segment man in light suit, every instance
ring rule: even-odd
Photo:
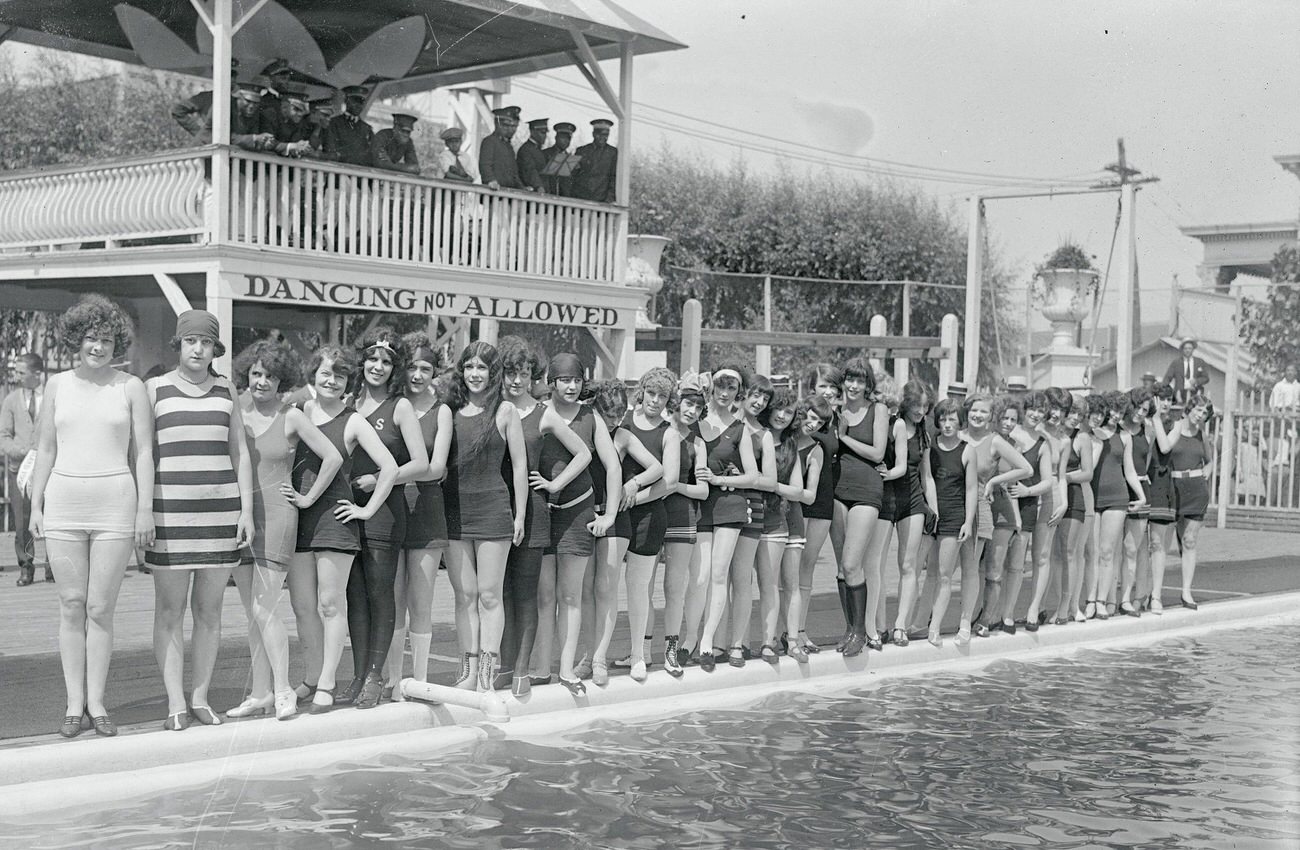
[[[35,542],[28,528],[30,505],[29,496],[19,491],[16,476],[23,459],[36,446],[36,426],[44,399],[42,385],[45,369],[42,357],[33,353],[25,353],[18,358],[14,367],[14,377],[17,387],[0,402],[0,452],[4,457],[10,511],[15,533],[15,546],[20,572],[18,587],[33,584],[35,564]],[[45,566],[45,581],[54,581],[50,568]]]
[[[1190,398],[1198,394],[1209,382],[1209,376],[1203,359],[1193,356],[1198,343],[1194,339],[1188,338],[1183,340],[1180,348],[1181,356],[1171,362],[1164,376],[1164,381],[1174,387],[1176,402],[1185,406]]]

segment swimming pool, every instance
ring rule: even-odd
[[[347,847],[388,845],[430,847],[785,847],[818,848],[1108,847],[1199,848],[1300,846],[1300,672],[1300,622],[1262,630],[1223,630],[1131,648],[1088,651],[1050,660],[997,661],[979,671],[893,679],[833,696],[781,693],[739,710],[690,711],[645,723],[599,722],[548,738],[498,737],[421,761],[395,756],[368,765],[342,764],[334,772],[226,780],[201,790],[122,801],[104,809],[71,811],[0,825],[0,834],[17,847]]]

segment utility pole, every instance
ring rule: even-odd
[[[1122,278],[1116,357],[1116,385],[1120,390],[1132,386],[1131,368],[1135,334],[1133,329],[1140,325],[1140,297],[1137,281],[1136,226],[1135,205],[1137,186],[1160,181],[1158,177],[1141,177],[1142,172],[1128,164],[1124,142],[1121,137],[1117,142],[1118,159],[1103,169],[1115,174],[1117,179],[1096,184],[1095,189],[1120,189],[1122,208],[1127,211],[1128,217],[1124,271]]]

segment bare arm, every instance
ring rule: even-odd
[[[739,444],[742,465],[742,472],[738,475],[732,475],[714,476],[714,481],[720,486],[737,489],[754,487],[759,477],[758,461],[754,452],[753,442],[743,431]]]
[[[900,418],[895,421],[890,438],[894,442],[895,463],[881,474],[884,481],[891,481],[902,477],[906,474],[907,466],[907,445],[906,422]]]
[[[612,438],[602,422],[597,421],[593,428],[593,440],[597,456],[604,467],[606,487],[606,501],[604,512],[596,518],[592,525],[594,536],[602,536],[614,522],[619,506],[622,490],[620,481],[621,462]]]
[[[304,412],[292,406],[286,411],[285,422],[286,436],[301,441],[321,459],[319,472],[308,493],[299,495],[290,482],[286,483],[282,492],[288,500],[301,510],[315,504],[324,493],[342,466],[342,456],[330,440],[310,420]]]
[[[62,380],[64,376],[56,375],[47,380],[45,396],[37,425],[36,442],[37,455],[33,475],[29,516],[29,527],[35,537],[44,537],[43,502],[44,495],[57,455],[57,444],[54,426],[55,392],[56,381]],[[151,506],[152,502],[152,485],[145,504]],[[149,478],[152,482],[152,468]],[[150,427],[152,427],[152,417],[150,417]],[[152,512],[149,520],[152,524]]]
[[[152,506],[155,472],[153,452],[154,420],[148,392],[143,382],[132,377],[126,387],[127,398],[130,405],[133,447],[135,454],[135,474],[137,493],[137,512],[135,522],[136,545],[142,548],[152,546],[155,539],[155,523]],[[47,390],[46,399],[53,400]],[[242,434],[242,428],[237,432],[231,432]]]
[[[349,416],[345,429],[346,444],[353,447],[358,446],[367,453],[379,468],[374,489],[370,494],[365,507],[360,507],[345,499],[335,510],[335,516],[341,523],[356,519],[364,521],[373,517],[390,494],[398,474],[398,467],[395,460],[366,418],[355,412]]]
[[[571,455],[571,459],[554,479],[548,480],[538,471],[529,472],[529,479],[533,488],[543,490],[552,494],[561,492],[591,463],[591,451],[563,418],[548,406],[543,413],[540,429],[542,433],[553,435]]]
[[[437,429],[429,460],[428,478],[421,480],[441,481],[446,477],[451,443],[454,431],[454,415],[449,406],[439,403],[435,414],[437,418]]]
[[[677,492],[689,498],[702,501],[708,497],[708,484],[697,479],[696,483],[692,484],[678,480]],[[695,456],[697,464],[706,454],[706,449],[701,438],[693,437],[695,448]]]
[[[760,438],[761,446],[761,458],[759,458],[759,472],[756,489],[766,492],[775,492],[778,484],[778,473],[775,443],[772,434],[764,429]]]
[[[623,484],[621,504],[624,509],[647,500],[638,498],[642,490],[662,478],[663,466],[635,435],[625,429],[616,436],[624,441],[624,450],[644,469]]]
[[[526,446],[522,429],[522,424],[516,408],[512,404],[504,403],[498,407],[496,424],[505,439],[510,458],[513,489],[513,517],[514,529],[512,541],[515,546],[522,543],[525,533],[526,511],[528,495],[528,476]]]
[[[1132,492],[1136,494],[1135,503],[1146,503],[1146,496],[1135,467],[1133,459],[1131,435],[1126,431],[1120,430],[1121,441],[1124,447],[1123,460],[1123,469],[1125,478]]]
[[[796,454],[789,483],[777,483],[775,493],[786,501],[802,502],[806,492],[803,486],[803,476],[800,462]]]
[[[845,445],[852,451],[870,463],[878,463],[883,460],[888,434],[888,417],[886,412],[875,408],[884,406],[874,402],[868,413],[874,415],[872,445],[867,445],[847,434],[847,428],[839,437],[840,442]]]
[[[968,444],[963,451],[963,464],[965,471],[965,521],[959,532],[958,539],[963,542],[975,535],[977,518],[977,500],[979,496],[978,467],[973,447]]]
[[[997,486],[1021,480],[1033,475],[1033,468],[1020,452],[1005,439],[999,435],[993,435],[992,440],[992,454],[1012,467],[1008,471],[995,475],[990,479],[985,488],[985,496],[990,495]]]
[[[1081,484],[1091,482],[1094,470],[1091,436],[1081,432],[1073,439],[1075,453],[1079,455],[1080,461],[1079,469],[1067,472],[1065,478],[1070,484]],[[1082,438],[1082,444],[1078,441]]]
[[[14,396],[10,395],[0,406],[0,452],[12,462],[21,462],[26,454],[26,449],[16,442],[16,423],[15,404],[11,403]]]
[[[1147,419],[1147,426],[1151,436],[1161,452],[1167,454],[1171,452],[1181,437],[1181,428],[1175,427],[1171,432],[1166,430],[1161,417],[1157,415]]]
[[[933,475],[929,450],[924,450],[922,454],[920,470],[923,492],[928,507],[933,514],[938,515],[937,492],[936,486]]]
[[[823,448],[818,444],[808,453],[807,471],[803,478],[803,494],[796,500],[805,505],[810,505],[815,501],[822,471],[823,459]]]

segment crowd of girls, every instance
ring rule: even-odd
[[[62,317],[63,341],[80,356],[76,369],[51,377],[39,430],[31,525],[46,540],[61,597],[60,645],[69,700],[60,734],[117,734],[103,701],[118,588],[133,547],[142,548],[155,580],[155,648],[167,695],[166,729],[223,722],[207,697],[219,644],[224,588],[232,572],[250,621],[250,693],[225,715],[320,713],[348,704],[364,710],[393,697],[409,648],[414,679],[427,680],[436,576],[445,564],[454,604],[458,688],[526,692],[554,680],[577,695],[621,665],[639,682],[657,661],[670,675],[786,656],[801,664],[822,650],[806,627],[816,565],[830,542],[845,627],[835,649],[849,657],[922,638],[941,646],[955,578],[959,574],[955,640],[1161,609],[1166,555],[1176,529],[1182,553],[1182,603],[1191,608],[1197,539],[1208,501],[1204,397],[1171,419],[1171,388],[1077,396],[1056,388],[1012,396],[936,397],[919,379],[899,387],[863,358],[812,365],[787,389],[735,362],[696,375],[651,368],[629,393],[622,381],[589,381],[587,365],[571,352],[544,359],[519,338],[470,343],[450,364],[426,337],[373,326],[353,347],[321,346],[304,365],[288,347],[261,340],[237,355],[230,380],[211,367],[223,353],[216,318],[201,310],[180,315],[173,343],[178,367],[145,383],[110,366],[130,343],[130,324],[117,304],[89,295]],[[630,656],[612,660],[621,583],[626,587]],[[287,585],[302,657],[291,660],[287,630],[274,611]],[[888,620],[884,563],[892,541],[898,555],[897,609]],[[192,613],[190,693],[184,693],[183,617]],[[656,586],[662,573],[662,643],[654,652]],[[353,675],[346,685],[335,677],[349,642]],[[1027,567],[1032,575],[1026,610],[1019,607]]]

